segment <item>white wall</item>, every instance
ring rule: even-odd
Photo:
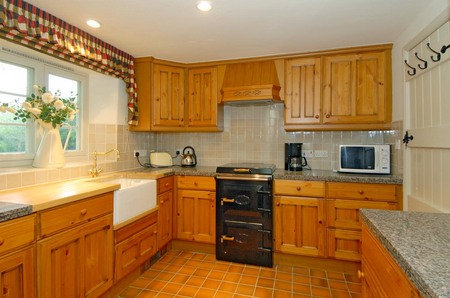
[[[404,112],[405,90],[404,81],[405,67],[403,55],[404,50],[408,50],[411,48],[428,34],[432,31],[436,29],[450,17],[450,0],[430,0],[427,8],[418,16],[412,19],[410,24],[404,32],[394,41],[393,54],[393,63],[392,67],[393,71],[393,121],[404,120]]]
[[[89,124],[114,124],[123,125],[127,124],[127,100],[126,85],[123,80],[97,73],[91,73],[89,76]]]

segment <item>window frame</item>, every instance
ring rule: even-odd
[[[80,88],[79,111],[80,124],[79,150],[65,152],[66,162],[73,162],[86,161],[88,156],[89,102],[88,96],[89,92],[89,76],[86,72],[80,71],[68,63],[22,47],[6,42],[0,40],[0,60],[4,62],[24,67],[29,69],[28,78],[28,89],[27,94],[31,94],[34,84],[48,86],[48,74],[52,74],[70,79],[72,79],[80,82]],[[27,126],[28,144],[27,152],[21,153],[4,153],[0,154],[0,168],[31,166],[41,138],[38,132],[38,128],[33,125],[29,125],[34,121],[29,121]],[[13,50],[13,51],[4,50],[3,46]]]

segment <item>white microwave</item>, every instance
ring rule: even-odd
[[[390,145],[339,145],[339,161],[338,172],[349,173],[358,173],[381,174],[390,174],[391,170],[391,164],[390,159],[391,155],[390,150]]]

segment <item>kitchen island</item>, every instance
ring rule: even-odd
[[[450,297],[450,214],[377,210],[371,209],[362,209],[360,215],[363,222],[376,239],[386,250],[395,261],[423,297]]]

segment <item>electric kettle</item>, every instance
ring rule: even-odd
[[[181,155],[182,159],[181,160],[181,166],[184,167],[192,167],[196,166],[197,163],[196,158],[197,160],[194,148],[190,146],[186,146],[183,150],[182,154]]]

